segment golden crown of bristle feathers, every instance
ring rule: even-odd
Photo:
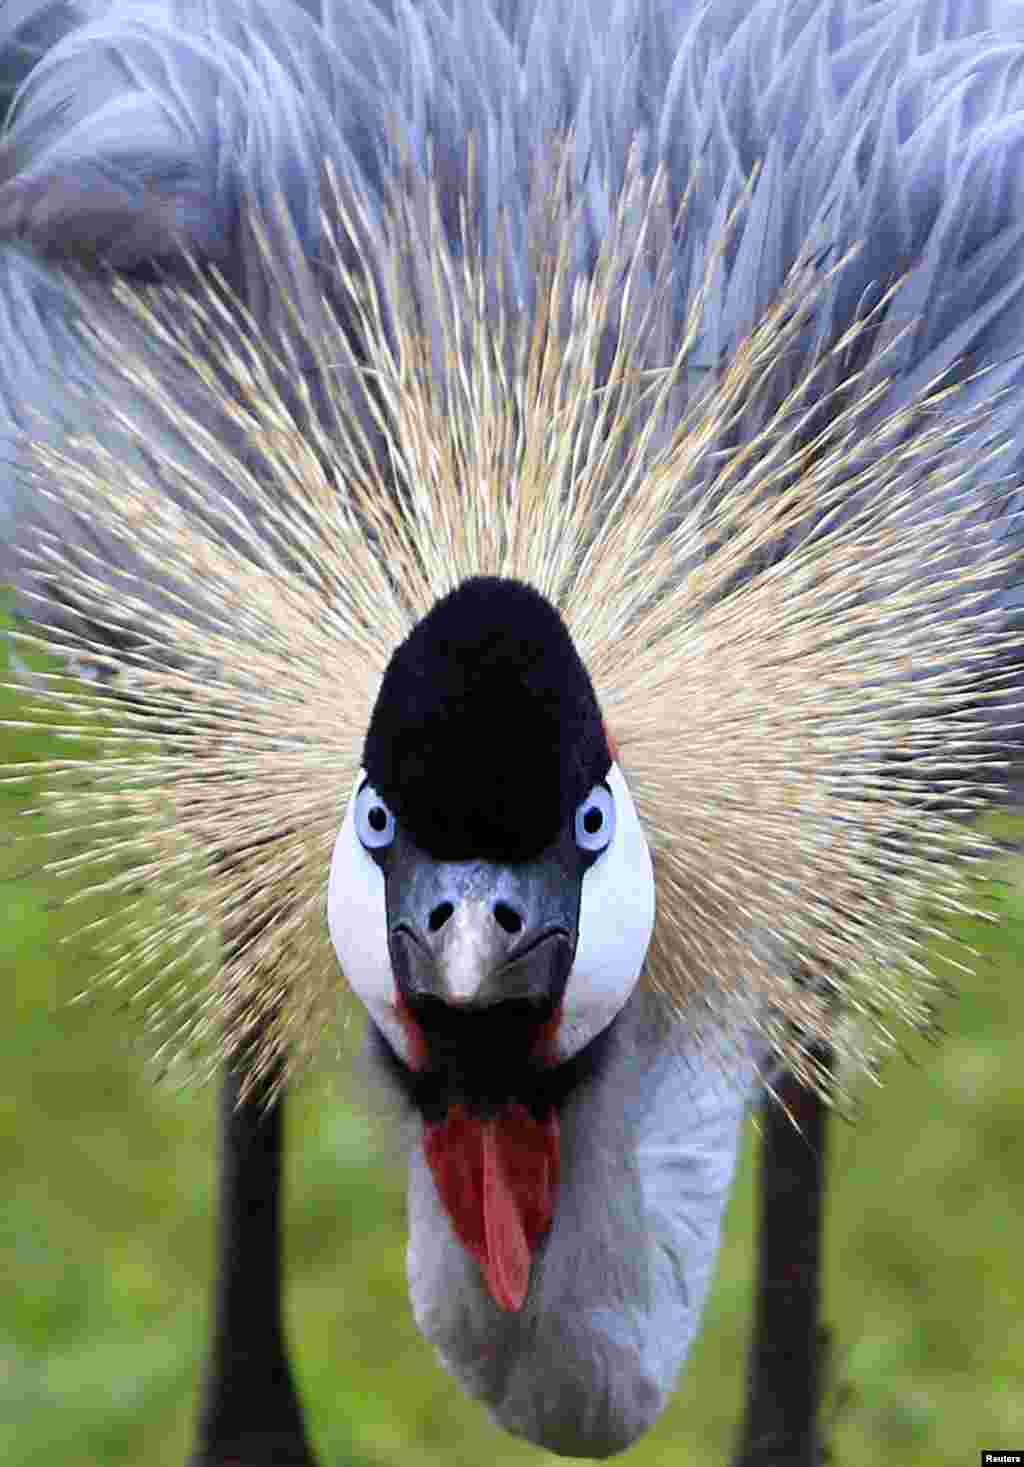
[[[934,915],[971,906],[970,871],[987,847],[962,821],[984,792],[935,799],[935,782],[957,759],[985,778],[978,680],[997,644],[983,595],[1004,571],[984,536],[971,557],[945,552],[977,535],[976,505],[964,478],[966,439],[977,467],[980,416],[958,417],[954,389],[939,382],[915,404],[888,412],[883,302],[810,359],[797,351],[831,274],[800,261],[781,296],[724,366],[698,365],[703,306],[720,258],[692,299],[683,339],[669,342],[662,302],[671,287],[671,216],[660,179],[631,177],[593,269],[575,273],[574,214],[557,185],[534,212],[536,300],[523,309],[464,221],[458,250],[451,248],[429,187],[408,190],[384,215],[335,194],[336,242],[326,284],[306,271],[281,219],[263,225],[263,249],[282,280],[276,331],[260,327],[209,277],[189,289],[116,287],[119,308],[148,344],[138,352],[98,313],[89,326],[105,357],[118,444],[38,433],[31,456],[36,483],[131,548],[130,567],[113,577],[81,548],[47,541],[32,554],[39,593],[81,613],[77,631],[26,634],[51,649],[85,655],[122,698],[54,674],[34,717],[102,740],[108,759],[68,757],[45,766],[55,823],[81,847],[53,865],[109,891],[113,912],[105,982],[138,987],[165,1054],[213,1057],[255,1033],[264,1063],[300,1064],[333,1029],[343,989],[324,914],[329,865],[380,678],[395,646],[440,596],[474,573],[517,577],[536,587],[561,611],[591,677],[654,854],[658,911],[644,977],[687,1022],[754,1023],[813,1081],[813,1041],[827,1037],[860,1064],[889,1046],[901,1023],[922,1024],[935,986]],[[212,481],[235,484],[246,511],[210,498]],[[148,900],[132,922],[129,895],[143,880]],[[189,442],[187,463],[168,444]]]

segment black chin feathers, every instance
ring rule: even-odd
[[[362,760],[368,778],[419,847],[439,859],[486,859],[505,862],[532,859],[548,846],[595,783],[607,776],[611,761],[595,692],[561,617],[541,594],[521,582],[494,577],[473,577],[438,602],[391,657],[372,715]]]
[[[531,1053],[544,1019],[515,1000],[478,1013],[459,1013],[436,1001],[415,1016],[426,1041],[431,1059],[424,1069],[412,1069],[397,1054],[374,1022],[367,1027],[367,1052],[373,1066],[427,1122],[443,1121],[453,1103],[462,1104],[473,1116],[491,1116],[515,1101],[523,1105],[537,1121],[561,1110],[571,1095],[601,1069],[621,1019],[620,1013],[582,1049],[568,1059],[552,1065]]]

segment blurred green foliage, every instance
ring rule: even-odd
[[[38,845],[11,839],[40,827],[43,817],[23,814],[33,789],[0,784],[5,839],[0,849],[0,981],[5,1001],[0,1047],[0,1457],[6,1467],[184,1467],[207,1340],[215,1197],[214,1098],[210,1090],[175,1093],[156,1084],[142,1061],[136,1015],[110,1001],[71,1005],[97,962],[76,915],[57,904],[55,881],[38,864]],[[1001,922],[973,933],[983,951],[976,976],[944,1016],[950,1037],[887,1069],[885,1089],[867,1092],[858,1124],[834,1124],[828,1235],[827,1309],[835,1332],[834,1382],[829,1401],[838,1467],[952,1467],[977,1461],[979,1448],[1024,1445],[1024,1060],[1024,862],[1008,862],[990,893]],[[404,1291],[404,1200],[400,1169],[354,1099],[359,1086],[344,1075],[304,1084],[291,1098],[288,1215],[288,1311],[297,1370],[323,1466],[502,1467],[559,1460],[506,1437],[449,1381],[415,1331]],[[665,1420],[626,1459],[632,1465],[726,1462],[741,1411],[751,1293],[756,1135],[752,1127],[732,1205],[720,1269],[700,1346]],[[0,730],[0,763],[52,752],[36,732]],[[0,717],[18,718],[21,700],[11,692],[0,695]]]

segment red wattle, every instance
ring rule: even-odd
[[[425,1153],[441,1199],[462,1245],[478,1259],[491,1295],[500,1308],[517,1313],[525,1301],[533,1255],[552,1224],[558,1189],[560,1152],[558,1118],[553,1114],[541,1122],[534,1119],[525,1107],[514,1101],[487,1119],[470,1114],[462,1104],[452,1105],[443,1121],[427,1124],[424,1137]]]
[[[404,999],[399,995],[395,1006],[397,1015],[407,1042],[410,1068],[416,1071],[420,1071],[426,1068],[429,1062],[429,1052],[426,1037],[419,1023]]]
[[[522,1214],[506,1165],[496,1120],[492,1119],[484,1123],[482,1130],[483,1174],[483,1218],[485,1243],[484,1274],[493,1298],[502,1309],[514,1312],[521,1308],[528,1289],[531,1257]]]

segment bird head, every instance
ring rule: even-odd
[[[328,900],[331,937],[346,974],[384,1040],[424,1121],[424,1147],[455,1234],[479,1259],[494,1300],[505,1309],[518,1309],[525,1299],[531,1258],[550,1226],[557,1200],[559,1096],[580,1070],[570,1065],[613,1020],[637,984],[654,924],[654,878],[647,842],[602,720],[593,686],[560,615],[541,594],[517,580],[474,576],[439,601],[395,651],[385,673],[372,715],[359,776],[334,850]]]

